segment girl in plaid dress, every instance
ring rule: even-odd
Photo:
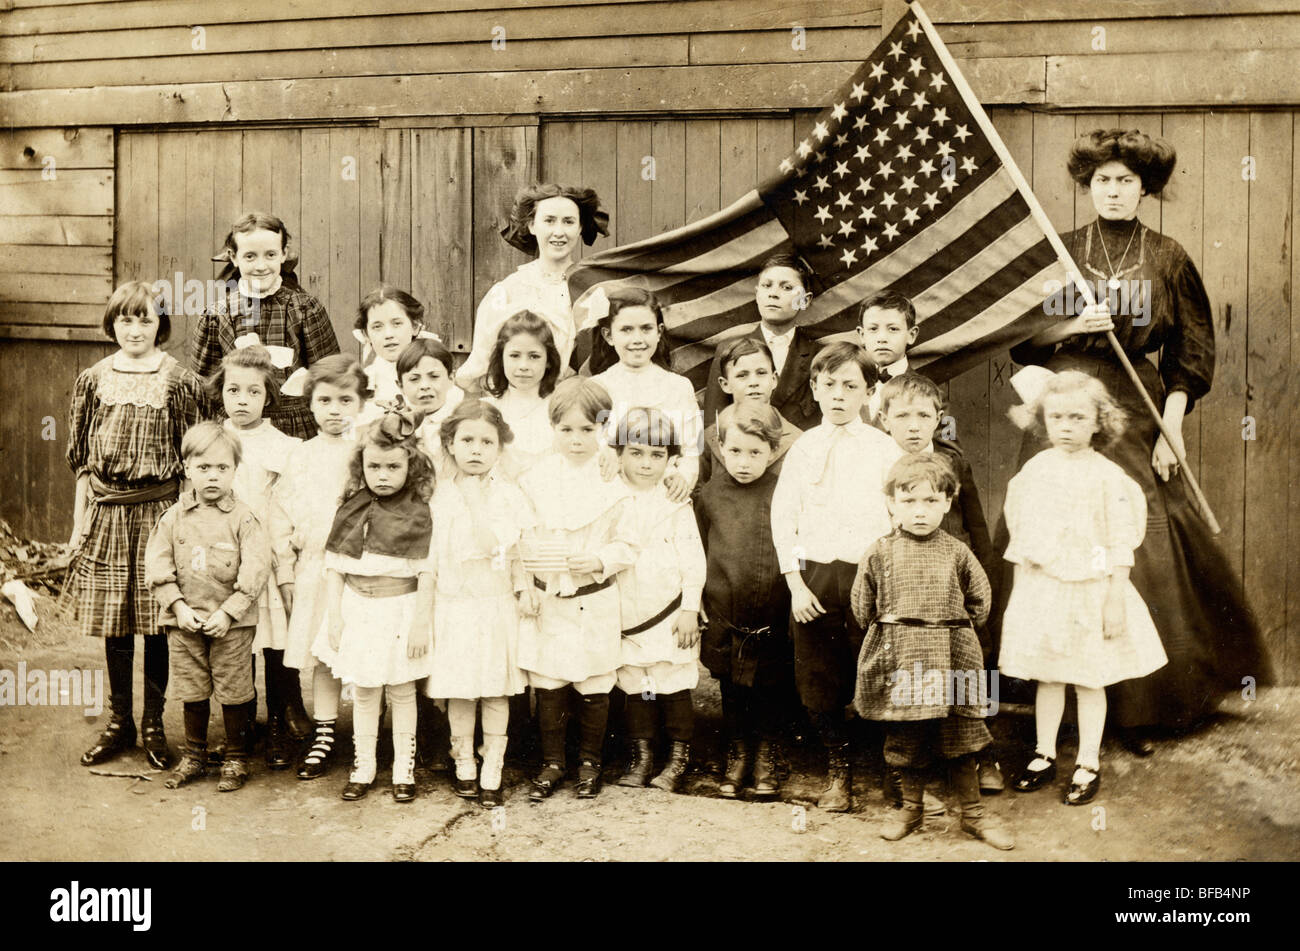
[[[285,359],[277,362],[277,387],[298,367],[309,367],[319,359],[341,350],[324,306],[300,286],[293,271],[297,259],[287,253],[290,235],[281,219],[273,215],[255,212],[244,215],[234,223],[216,260],[226,262],[219,279],[227,282],[227,290],[209,311],[201,316],[190,340],[190,362],[195,372],[206,379],[217,372],[225,355],[235,348],[236,338],[252,331],[275,354],[282,348]],[[315,424],[306,400],[287,397],[268,413],[273,424],[287,434],[304,440],[317,434]]]
[[[1005,512],[1010,541],[1003,557],[1015,566],[1013,586],[1004,616],[999,667],[1007,675],[1038,682],[1035,710],[1037,729],[1036,755],[1013,788],[1024,793],[1038,789],[1055,778],[1056,739],[1065,704],[1065,684],[1074,684],[1078,712],[1079,746],[1074,774],[1063,801],[1076,806],[1091,801],[1100,785],[1099,753],[1106,713],[1106,685],[1148,675],[1166,664],[1167,657],[1147,607],[1131,581],[1130,572],[1145,533],[1146,503],[1142,489],[1119,465],[1097,452],[1121,437],[1125,414],[1100,380],[1080,371],[1027,367],[1017,375],[1018,387],[1026,403],[1011,410],[1012,420],[1026,430],[1044,432],[1052,447],[1037,453],[1008,484]]]
[[[200,421],[203,393],[199,379],[158,347],[169,337],[170,321],[150,285],[135,280],[117,287],[107,306],[102,325],[107,336],[119,344],[119,351],[83,371],[76,380],[69,416],[68,464],[77,476],[71,542],[75,555],[65,594],[75,608],[82,634],[104,637],[112,713],[106,730],[80,760],[88,766],[106,761],[136,743],[136,730],[132,715],[132,671],[136,634],[144,635],[144,712],[141,724],[146,755],[153,768],[164,769],[171,765],[161,718],[168,675],[167,642],[158,625],[158,609],[145,582],[145,546],[155,523],[177,498],[183,466],[179,447],[185,430]]]
[[[258,345],[244,346],[242,341],[223,359],[222,366],[209,385],[214,398],[220,399],[226,416],[224,428],[239,439],[242,451],[233,482],[234,497],[250,508],[264,529],[270,525],[271,492],[287,464],[289,454],[301,441],[280,431],[263,415],[277,405],[277,375],[268,350]],[[288,613],[276,584],[267,584],[258,598],[255,638],[251,646],[254,660],[259,652],[263,655],[268,719],[268,732],[265,750],[266,764],[272,769],[288,768],[291,756],[286,715],[293,726],[293,738],[303,739],[312,728],[303,704],[297,671],[284,666],[284,650],[287,644]],[[250,708],[250,720],[255,714],[255,698]]]

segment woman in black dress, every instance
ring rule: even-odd
[[[1142,196],[1159,196],[1175,167],[1175,150],[1166,142],[1133,130],[1097,130],[1075,142],[1067,164],[1072,178],[1090,193],[1098,218],[1062,238],[1098,301],[1010,351],[1018,364],[1042,364],[1055,371],[1077,368],[1101,379],[1128,414],[1127,432],[1105,453],[1144,488],[1148,528],[1130,577],[1149,607],[1170,662],[1154,674],[1108,687],[1110,719],[1126,746],[1139,755],[1151,754],[1146,727],[1187,727],[1211,712],[1224,692],[1241,689],[1243,676],[1268,681],[1268,660],[1259,631],[1238,579],[1187,491],[1176,459],[1104,334],[1112,328],[1182,452],[1182,418],[1211,388],[1214,366],[1214,329],[1209,301],[1197,269],[1179,243],[1143,225],[1136,216]],[[1021,464],[1047,445],[1027,434],[1021,453]],[[1158,365],[1146,356],[1157,352]]]

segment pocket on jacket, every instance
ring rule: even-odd
[[[218,544],[207,546],[205,550],[208,563],[207,572],[214,580],[223,584],[233,584],[236,580],[238,569],[238,552],[231,546]]]

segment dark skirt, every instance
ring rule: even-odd
[[[1242,688],[1242,677],[1253,677],[1258,684],[1271,682],[1271,669],[1261,632],[1236,573],[1197,509],[1180,473],[1163,483],[1150,464],[1159,429],[1117,358],[1101,358],[1062,348],[1045,365],[1053,371],[1078,370],[1100,379],[1128,414],[1126,433],[1112,446],[1102,451],[1142,487],[1147,505],[1146,535],[1136,554],[1131,580],[1147,605],[1170,662],[1149,676],[1122,682],[1107,688],[1111,724],[1122,727],[1154,726],[1187,727],[1213,711],[1224,694]],[[1155,405],[1163,406],[1164,390],[1155,367],[1146,358],[1130,357]],[[1020,466],[1049,444],[1027,433],[1020,452]],[[1004,517],[999,516],[995,547],[1004,552],[1008,538]],[[1009,565],[1002,591],[1011,590]]]

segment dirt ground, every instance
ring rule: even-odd
[[[541,805],[527,801],[528,762],[507,762],[507,803],[500,813],[455,798],[445,770],[418,770],[419,800],[398,805],[390,797],[381,736],[381,776],[367,799],[353,804],[338,799],[347,768],[311,782],[298,781],[291,771],[271,773],[256,759],[253,780],[237,794],[216,794],[215,776],[174,792],[163,788],[161,773],[148,780],[95,776],[77,763],[108,715],[91,718],[74,706],[0,706],[0,860],[398,860],[735,861],[1296,860],[1300,848],[1300,688],[1263,690],[1253,703],[1235,699],[1195,734],[1159,741],[1154,757],[1139,760],[1108,741],[1103,751],[1103,784],[1098,798],[1088,807],[1070,808],[1058,800],[1068,769],[1053,789],[1026,796],[1009,792],[983,800],[1017,835],[1016,851],[1001,853],[961,833],[947,790],[937,787],[950,812],[899,844],[884,842],[877,834],[888,811],[880,792],[879,754],[864,754],[855,765],[855,808],[849,815],[823,814],[813,804],[823,780],[823,761],[805,746],[791,748],[781,803],[730,802],[715,797],[720,745],[716,684],[706,678],[697,694],[698,736],[685,795],[606,786],[595,802],[576,801],[570,783]],[[7,608],[0,610],[0,669],[103,668],[101,642],[72,635],[48,616],[31,637]],[[1011,775],[1026,761],[1032,718],[1005,714],[993,722],[1004,769]],[[102,767],[109,770],[148,773],[142,753],[138,750]],[[174,749],[182,738],[179,704],[170,704],[165,723]],[[1062,763],[1070,762],[1072,740],[1063,740]],[[214,716],[213,740],[220,739],[221,727]]]

